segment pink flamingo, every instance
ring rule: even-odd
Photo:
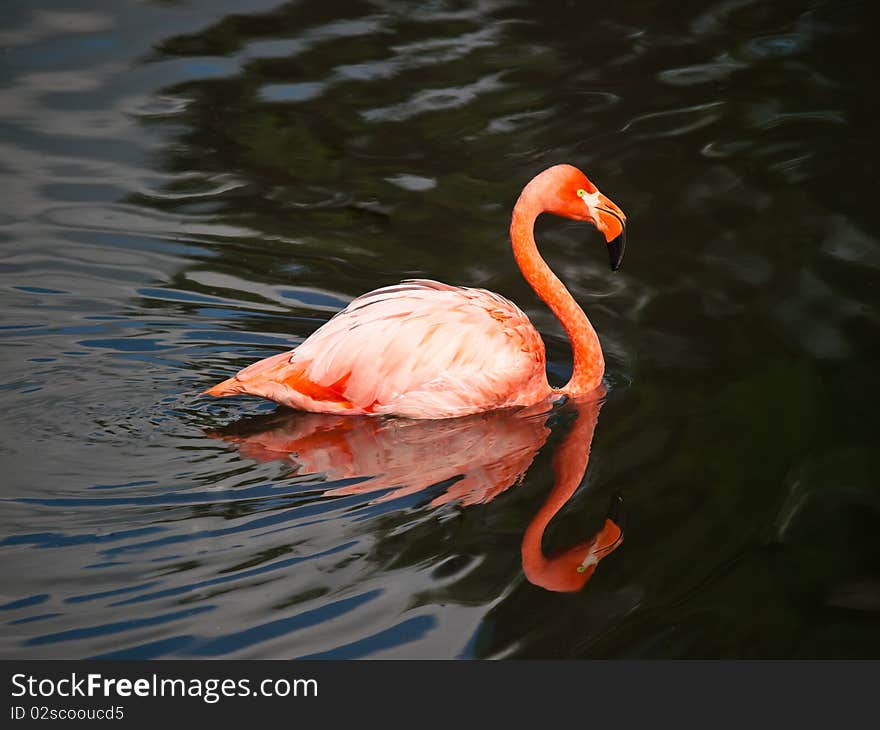
[[[488,503],[512,486],[520,482],[550,434],[547,408],[489,411],[465,417],[438,421],[364,417],[284,411],[243,420],[208,434],[237,445],[243,456],[262,462],[280,460],[290,464],[295,473],[324,474],[329,480],[360,479],[355,483],[326,490],[325,496],[377,495],[372,501],[379,502],[403,497],[454,479],[450,486],[431,500],[431,507],[455,502],[464,506]],[[546,528],[579,487],[587,469],[593,435],[602,401],[597,399],[580,399],[564,406],[577,415],[553,457],[554,485],[544,505],[540,508],[525,531],[521,544],[522,569],[529,582],[552,591],[579,591],[592,576],[600,560],[615,550],[624,538],[614,504],[601,529],[590,538],[548,557],[541,546]]]
[[[350,415],[390,415],[424,419],[456,417],[500,408],[533,405],[560,395],[578,397],[599,387],[604,371],[604,359],[598,338],[587,317],[538,252],[533,231],[536,218],[543,212],[592,223],[606,236],[612,271],[620,267],[625,241],[625,215],[575,167],[557,164],[539,174],[525,186],[514,208],[510,230],[514,256],[526,280],[560,320],[572,344],[574,367],[570,382],[556,390],[547,382],[545,347],[538,332],[515,303],[487,290],[452,286],[428,280],[411,280],[361,295],[293,350],[258,361],[204,392],[214,396],[249,394],[264,397],[299,410]]]

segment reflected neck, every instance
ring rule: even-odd
[[[555,482],[550,495],[531,521],[525,532],[521,546],[523,571],[531,583],[555,591],[571,591],[580,589],[592,575],[596,563],[589,565],[586,570],[578,572],[577,568],[593,551],[597,540],[593,539],[574,546],[551,558],[545,556],[542,547],[543,534],[550,522],[578,489],[588,466],[591,444],[602,401],[577,404],[578,417],[554,456],[553,467]]]

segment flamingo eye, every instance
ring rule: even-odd
[[[581,198],[585,198],[587,195],[587,191],[581,188],[576,191],[577,196]]]

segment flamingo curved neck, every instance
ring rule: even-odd
[[[600,385],[604,370],[604,359],[597,335],[585,314],[564,285],[541,257],[534,239],[534,225],[537,218],[544,210],[526,190],[520,197],[514,208],[510,231],[514,256],[523,275],[535,292],[547,305],[563,325],[572,346],[574,367],[571,380],[557,392],[573,397],[591,392]]]

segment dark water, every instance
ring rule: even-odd
[[[2,496],[0,520],[0,654],[6,657],[815,657],[880,655],[880,505],[877,396],[880,268],[873,25],[867,3],[735,0],[672,3],[332,2],[253,0],[6,2],[0,12],[0,333],[2,337]],[[611,275],[596,231],[572,222],[544,220],[537,231],[544,253],[591,317],[606,351],[608,392],[590,445],[597,405],[565,405],[548,414],[486,416],[455,424],[320,420],[249,399],[210,401],[196,393],[248,363],[296,344],[362,291],[415,276],[490,288],[518,301],[544,335],[555,383],[571,371],[565,334],[519,276],[506,241],[510,210],[522,185],[539,169],[562,160],[581,166],[629,216],[629,245],[622,271]],[[575,569],[620,496],[626,540],[592,572]],[[523,553],[538,561],[524,572]]]

